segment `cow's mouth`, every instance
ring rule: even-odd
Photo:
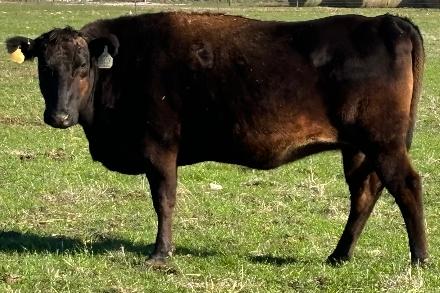
[[[74,119],[72,119],[72,116],[67,113],[62,113],[64,112],[58,113],[54,113],[48,114],[50,113],[45,112],[44,117],[44,122],[49,125],[55,128],[65,129],[66,128],[73,126],[75,123]]]

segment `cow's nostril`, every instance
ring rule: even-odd
[[[62,121],[61,119],[63,126],[67,127],[71,125],[71,122],[69,118],[69,115],[66,115],[65,118],[64,116]]]

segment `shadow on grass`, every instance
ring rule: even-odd
[[[79,238],[73,238],[65,236],[57,236],[39,235],[32,233],[25,233],[14,231],[0,231],[0,252],[31,253],[62,253],[71,254],[82,253],[86,251],[93,254],[102,254],[111,251],[118,251],[123,247],[124,251],[131,252],[142,255],[147,256],[152,253],[155,244],[135,244],[129,240],[114,238],[105,238],[101,237],[88,243]],[[174,255],[190,255],[198,257],[206,257],[215,255],[216,251],[202,250],[184,247],[176,247]]]
[[[257,256],[249,256],[248,258],[250,262],[256,263],[269,264],[279,266],[294,264],[299,262],[296,258],[288,257],[278,257],[270,255],[259,255]]]

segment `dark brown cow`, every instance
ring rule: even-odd
[[[414,125],[417,100],[420,94],[424,57],[422,38],[416,26],[408,20],[389,15],[370,17],[352,15],[331,17],[303,22],[265,22],[234,16],[177,12],[129,16],[93,22],[78,31],[71,28],[55,29],[33,40],[21,37],[7,39],[7,50],[17,55],[24,54],[25,59],[38,58],[40,87],[46,103],[45,122],[54,127],[65,128],[80,123],[88,137],[91,156],[109,169],[128,174],[145,173],[149,181],[154,205],[158,218],[158,233],[151,261],[162,261],[172,252],[172,214],[175,203],[177,167],[209,160],[242,165],[260,169],[270,169],[320,151],[338,149],[342,150],[344,170],[351,195],[351,209],[347,224],[336,248],[328,260],[333,264],[349,259],[363,228],[384,186],[394,196],[405,221],[413,264],[427,260],[427,252],[420,178],[411,165],[408,155]],[[113,67],[104,61],[113,58]]]

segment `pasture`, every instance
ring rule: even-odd
[[[440,25],[440,10],[416,9],[379,9],[203,7],[208,9],[260,19],[294,21],[348,13],[376,15],[388,12],[409,17],[419,26],[424,37],[427,57],[423,92],[419,105],[418,118],[411,155],[415,166],[422,176],[430,258],[430,264],[424,269],[410,267],[407,237],[402,218],[393,198],[384,191],[360,239],[351,262],[335,268],[324,263],[335,246],[348,217],[349,201],[339,152],[322,153],[271,171],[257,171],[237,166],[206,163],[180,168],[176,211],[174,221],[174,241],[177,250],[167,267],[153,269],[143,263],[151,251],[156,231],[156,219],[145,177],[121,175],[107,170],[91,160],[86,139],[80,126],[62,130],[53,129],[43,124],[42,115],[44,105],[38,86],[36,62],[28,62],[20,65],[10,62],[4,48],[0,52],[0,292],[297,292],[311,291],[350,292],[354,291],[433,292],[440,288],[440,182],[437,176],[440,172]],[[0,41],[14,34],[35,37],[55,27],[70,25],[77,28],[95,19],[134,13],[134,6],[4,4],[0,5]],[[179,9],[199,9],[185,6],[137,6],[137,13]]]

